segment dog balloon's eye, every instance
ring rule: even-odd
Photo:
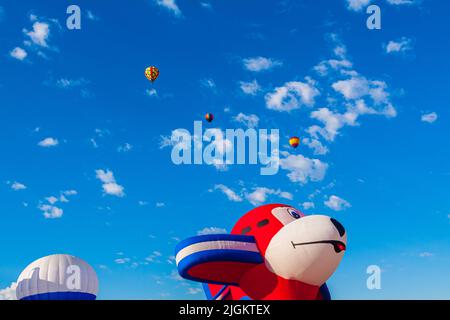
[[[294,218],[297,219],[301,218],[301,216],[299,212],[297,210],[293,209],[288,209],[289,214]]]

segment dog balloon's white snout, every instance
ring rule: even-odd
[[[296,280],[307,284],[319,286],[325,283],[337,268],[342,258],[346,248],[347,242],[347,236],[344,227],[336,220],[324,215],[312,215],[303,217],[284,226],[271,240],[266,251],[265,258],[265,262],[269,270],[282,277],[289,280]]]

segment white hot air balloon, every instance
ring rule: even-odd
[[[98,292],[98,278],[93,268],[81,259],[74,256],[63,254],[54,254],[39,259],[29,264],[20,275],[17,282],[16,295],[19,300],[95,300]]]

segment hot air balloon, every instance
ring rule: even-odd
[[[298,147],[300,143],[300,139],[298,137],[294,136],[295,137],[291,137],[289,140],[289,144],[293,147],[296,148]]]
[[[39,259],[28,265],[20,275],[17,282],[16,295],[19,300],[95,300],[98,292],[98,279],[96,273],[93,268],[81,259],[74,256],[63,254],[54,254]]]
[[[199,235],[182,240],[176,246],[175,258],[179,274],[186,279],[203,283],[206,296],[209,300],[330,300],[331,296],[326,283],[338,267],[346,251],[347,233],[343,225],[333,218],[323,215],[311,215],[307,216],[297,209],[284,204],[268,204],[254,208],[242,216],[232,228],[231,233]]]
[[[159,75],[159,71],[156,67],[152,66],[145,68],[145,75],[147,79],[153,83],[157,78]]]
[[[211,122],[213,121],[214,117],[212,113],[207,113],[205,116],[206,121]]]

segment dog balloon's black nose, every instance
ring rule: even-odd
[[[341,223],[336,220],[332,218],[330,218],[331,221],[338,231],[339,235],[342,237],[345,233],[345,229]]]

